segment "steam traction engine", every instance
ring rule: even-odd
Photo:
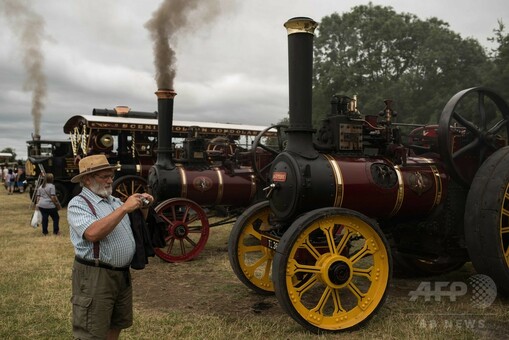
[[[209,232],[210,208],[223,208],[229,210],[225,219],[219,219],[214,225],[230,223],[233,217],[237,217],[244,208],[264,197],[258,189],[259,183],[256,173],[262,170],[271,154],[262,149],[260,153],[256,146],[261,144],[255,139],[253,149],[248,151],[233,150],[226,137],[217,136],[207,143],[190,129],[188,138],[185,139],[181,152],[185,154],[185,162],[174,157],[175,152],[172,143],[173,104],[176,93],[172,90],[160,90],[156,92],[158,99],[158,136],[157,159],[154,165],[150,168],[148,176],[148,187],[157,202],[156,211],[167,223],[169,235],[166,248],[156,249],[156,255],[169,262],[178,262],[192,259],[203,249],[208,239]],[[262,135],[277,137],[269,128],[261,131]]]
[[[335,95],[331,102],[331,110],[314,140],[311,119],[312,41],[316,23],[308,18],[293,18],[285,24],[288,32],[290,125],[286,132],[288,136],[287,147],[271,163],[265,201],[250,206],[236,221],[229,239],[229,257],[234,272],[245,285],[260,294],[275,294],[283,309],[300,324],[312,331],[338,331],[354,327],[369,319],[383,304],[393,271],[393,260],[396,268],[416,274],[440,274],[459,268],[467,261],[472,261],[477,271],[489,275],[497,284],[499,292],[509,294],[509,148],[507,144],[509,125],[509,108],[502,98],[489,89],[478,87],[461,91],[451,98],[444,108],[438,125],[416,127],[405,139],[400,130],[403,124],[396,124],[391,102],[386,100],[384,109],[376,116],[362,116],[356,108],[356,99]]]
[[[243,208],[260,199],[258,174],[273,156],[263,148],[259,135],[277,141],[276,129],[252,125],[226,124],[206,122],[173,121],[173,91],[157,91],[159,112],[149,112],[131,111],[128,107],[119,106],[112,110],[93,109],[93,115],[75,115],[64,124],[64,132],[70,134],[72,151],[69,155],[71,164],[78,170],[73,161],[90,154],[104,153],[108,158],[110,163],[119,165],[112,187],[113,194],[123,200],[134,193],[152,190],[157,200],[156,212],[165,219],[169,233],[167,247],[156,249],[156,254],[165,261],[176,262],[190,260],[199,254],[207,242],[210,227],[226,224],[238,216]],[[151,169],[158,162],[157,175],[162,174],[149,189],[147,178]],[[78,194],[80,187],[70,187],[68,193]]]

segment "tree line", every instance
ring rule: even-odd
[[[351,11],[342,14],[334,13],[322,19],[316,33],[314,48],[313,121],[315,125],[330,111],[330,98],[335,93],[351,97],[355,93],[359,100],[359,108],[362,114],[376,114],[384,108],[383,99],[394,99],[395,109],[400,113],[399,122],[414,123],[437,123],[442,110],[449,98],[460,90],[476,86],[485,86],[493,89],[507,101],[509,97],[509,37],[501,20],[494,24],[493,36],[489,39],[496,48],[486,49],[476,39],[469,37],[463,38],[449,28],[449,24],[436,18],[423,20],[411,13],[396,13],[393,8],[370,4],[353,7]]]

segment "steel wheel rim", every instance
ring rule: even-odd
[[[356,325],[370,316],[383,300],[388,284],[390,269],[388,252],[381,238],[368,224],[353,216],[332,216],[313,222],[303,231],[291,248],[288,256],[289,260],[286,267],[286,283],[287,293],[292,306],[301,317],[309,323],[326,330],[332,330],[345,329]],[[349,240],[353,240],[359,236],[364,239],[360,252],[350,249],[348,254],[344,253]],[[321,230],[328,240],[322,245],[326,248],[319,249],[311,234]],[[299,262],[298,258],[303,256],[303,252],[312,253],[315,259],[309,264]],[[334,225],[343,225],[341,232],[343,236],[339,239],[334,229]],[[367,267],[361,264],[361,260],[366,260],[368,256],[372,258],[372,264]],[[359,277],[363,281],[362,288],[358,282]],[[343,275],[335,274],[344,272],[349,271]],[[367,280],[369,288],[365,288]],[[299,276],[307,276],[307,279]]]

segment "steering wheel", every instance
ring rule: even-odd
[[[251,156],[252,168],[259,179],[264,183],[268,183],[267,174],[276,156],[284,150],[286,146],[286,141],[284,131],[289,126],[281,124],[269,127],[260,132],[256,137],[253,142],[251,150]],[[276,129],[275,136],[272,130]],[[262,152],[259,152],[261,148]]]
[[[473,87],[456,93],[445,106],[439,119],[438,134],[438,142],[440,155],[452,177],[459,183],[468,188],[481,164],[496,150],[506,145],[509,137],[509,108],[506,102],[497,94],[490,89],[482,87]]]

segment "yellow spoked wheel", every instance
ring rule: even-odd
[[[269,225],[269,218],[270,210],[268,201],[255,204],[244,211],[237,220],[230,234],[228,245],[228,253],[231,266],[238,278],[248,287],[257,293],[266,295],[275,293],[271,275],[272,263],[274,255],[274,251],[262,245],[261,240],[260,228],[265,230]]]
[[[274,258],[273,274],[276,296],[283,309],[300,324],[309,330],[317,333],[325,331],[339,331],[355,327],[368,320],[384,302],[392,270],[392,262],[387,241],[376,223],[359,213],[347,209],[337,208],[325,208],[308,212],[296,220],[284,234],[281,239]]]
[[[475,269],[480,273],[490,276],[497,285],[498,292],[509,297],[509,145],[493,153],[480,167],[474,178],[467,197],[465,213],[465,239],[468,252]]]
[[[504,264],[506,271],[509,267],[509,182],[504,192],[504,197],[503,202],[501,206],[500,220],[499,227],[499,236],[501,249],[503,256]]]

